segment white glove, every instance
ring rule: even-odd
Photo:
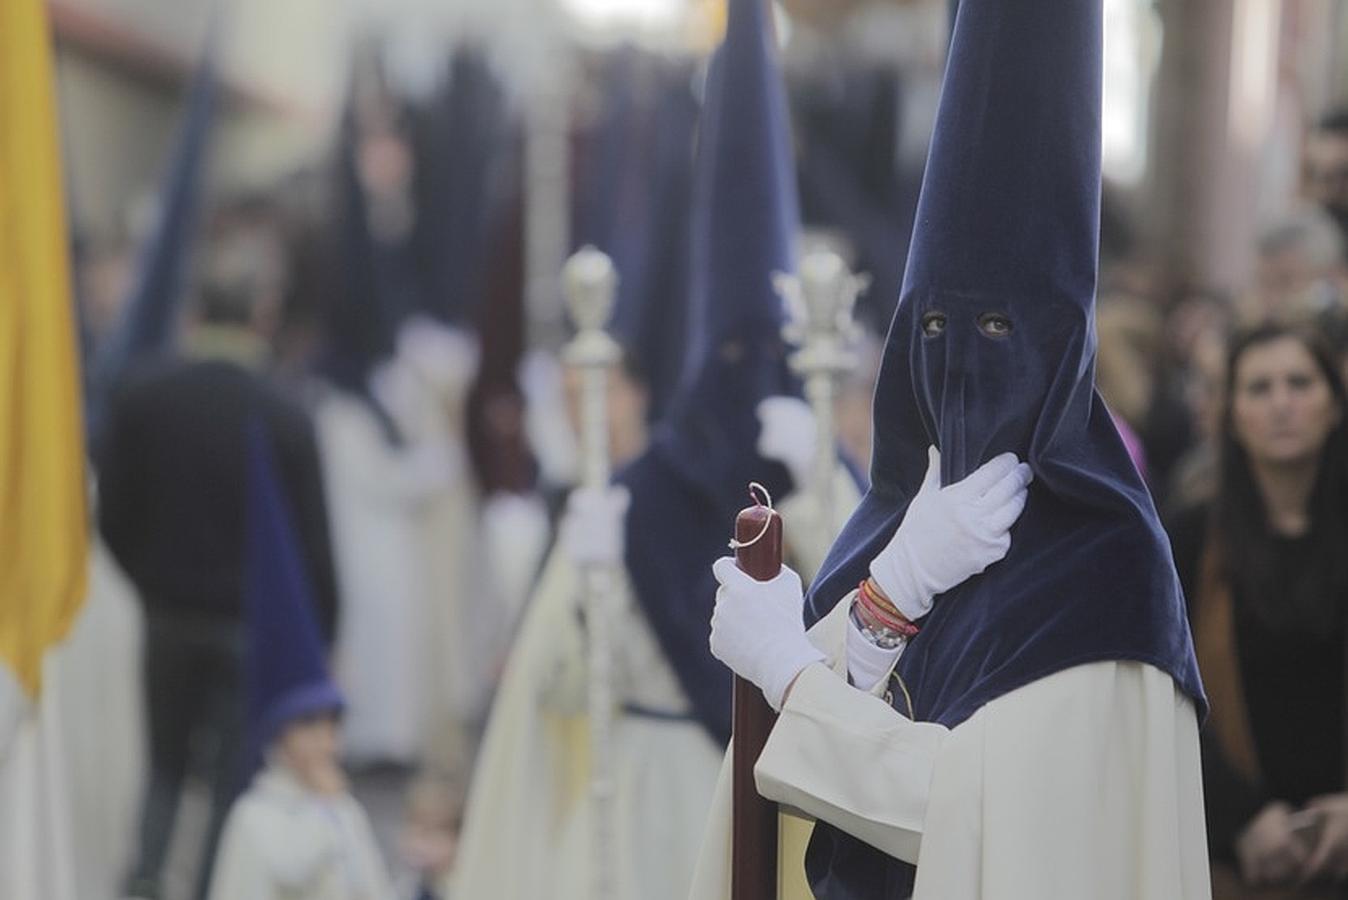
[[[477,338],[467,331],[438,323],[428,316],[418,314],[408,319],[400,328],[396,338],[397,352],[413,369],[439,389],[446,391],[466,392],[478,370],[481,353]]]
[[[766,582],[757,581],[739,569],[732,557],[722,557],[713,566],[713,572],[720,585],[711,624],[710,646],[712,654],[739,675],[758,686],[773,709],[780,710],[787,689],[802,669],[813,663],[823,661],[825,657],[807,638],[803,623],[803,591],[799,576],[785,565],[776,577]]]
[[[764,458],[781,462],[786,466],[797,490],[802,489],[814,478],[813,465],[817,439],[817,426],[813,412],[806,402],[796,397],[786,396],[772,396],[761,401],[755,410],[761,427],[755,450]]]
[[[570,494],[561,526],[561,538],[563,546],[571,561],[578,566],[591,565],[619,565],[624,555],[624,521],[630,498],[627,487],[613,486],[605,489],[589,488],[578,488]]]
[[[1009,452],[992,459],[958,483],[942,488],[940,484],[940,455],[935,447],[930,447],[928,472],[895,535],[870,565],[871,577],[905,617],[914,621],[930,611],[933,597],[958,585],[1002,559],[1010,548],[1009,530],[1026,506],[1027,488],[1033,477],[1031,468]]]

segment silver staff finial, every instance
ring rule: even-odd
[[[819,505],[819,523],[822,528],[832,529],[834,511],[833,482],[838,465],[834,405],[841,377],[856,365],[854,345],[860,333],[851,317],[857,296],[869,285],[869,276],[852,273],[840,255],[830,249],[817,249],[806,253],[800,264],[798,275],[777,274],[774,283],[786,306],[788,320],[783,329],[784,338],[797,347],[790,359],[791,366],[804,380],[805,393],[816,420],[816,451],[811,488]]]

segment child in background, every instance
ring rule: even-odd
[[[275,474],[269,438],[260,427],[249,434],[249,503],[245,592],[250,641],[246,668],[253,753],[265,762],[246,793],[234,805],[226,825],[211,885],[211,900],[393,900],[390,884],[365,812],[347,790],[346,779],[339,764],[340,742],[339,717],[345,701],[327,674],[301,559]]]
[[[463,810],[464,792],[461,781],[444,773],[427,773],[418,777],[409,788],[406,817],[401,838],[402,857],[416,875],[416,900],[449,900],[448,884],[457,851]]]

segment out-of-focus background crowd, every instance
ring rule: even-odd
[[[88,591],[69,636],[49,661],[43,704],[47,773],[28,789],[65,798],[43,815],[65,822],[68,897],[194,896],[236,786],[230,776],[242,746],[238,541],[203,524],[245,492],[212,457],[244,441],[245,407],[267,409],[334,677],[347,696],[343,757],[403,896],[413,897],[426,866],[448,866],[488,707],[566,494],[579,477],[574,385],[559,356],[569,335],[560,274],[568,254],[589,243],[611,255],[621,282],[616,332],[654,400],[679,371],[692,159],[706,58],[720,37],[726,10],[714,0],[48,0],[95,528]],[[1269,629],[1288,652],[1236,663],[1284,696],[1322,692],[1319,704],[1280,704],[1259,687],[1245,698],[1263,772],[1228,772],[1229,806],[1208,815],[1217,856],[1252,859],[1250,826],[1283,800],[1292,809],[1345,785],[1343,654],[1348,588],[1335,558],[1348,552],[1348,497],[1315,473],[1337,468],[1348,344],[1348,6],[1333,0],[1107,0],[1098,384],[1173,531],[1190,600],[1199,594],[1209,508],[1260,520],[1241,532],[1262,564],[1235,572],[1238,593],[1276,610],[1248,627]],[[838,399],[839,441],[864,469],[870,450],[870,391],[898,289],[939,91],[951,10],[944,0],[783,0],[776,8],[806,246],[832,248],[872,280],[857,309],[859,362]],[[1322,409],[1279,411],[1279,339],[1311,360],[1306,328],[1327,348],[1335,401]],[[1329,782],[1280,787],[1275,772],[1317,741]],[[613,403],[615,441],[634,440],[659,413]],[[1313,497],[1273,475],[1285,455],[1312,461]],[[1233,333],[1272,319],[1288,330],[1229,357]],[[145,432],[174,432],[176,453],[146,449]],[[1243,453],[1245,482],[1220,465],[1227,444]],[[40,860],[41,827],[18,839],[29,860]],[[1279,606],[1287,577],[1297,581],[1301,605]],[[1290,506],[1309,526],[1266,524]],[[1278,667],[1317,652],[1321,669]]]

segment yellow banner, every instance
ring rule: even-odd
[[[87,572],[87,514],[82,422],[54,85],[50,33],[42,0],[0,0],[0,664],[7,667],[32,698],[40,688],[42,660],[47,649],[66,634],[84,597]]]

